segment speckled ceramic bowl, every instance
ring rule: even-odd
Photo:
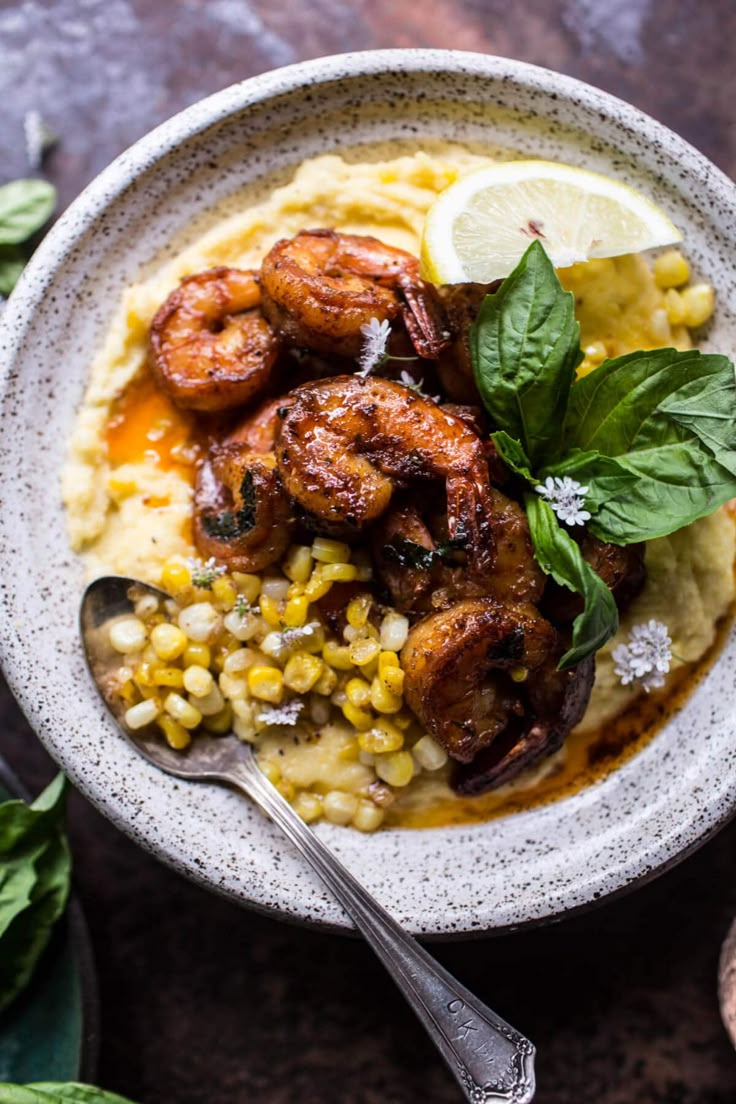
[[[699,274],[719,288],[719,312],[707,343],[726,351],[736,343],[736,188],[694,149],[637,110],[595,89],[554,73],[511,61],[473,54],[406,50],[347,55],[298,65],[244,82],[193,106],[140,141],[91,184],[49,234],[29,266],[1,321],[2,433],[0,444],[2,639],[6,675],[40,737],[77,786],[122,829],[173,866],[223,895],[282,916],[340,927],[347,922],[338,906],[270,824],[242,799],[220,788],[177,782],[142,762],[113,728],[87,676],[76,630],[83,571],[67,547],[58,475],[92,357],[122,291],[195,214],[258,177],[296,164],[306,156],[369,140],[429,136],[497,143],[538,155],[586,165],[624,179],[662,203],[686,234],[687,250]],[[638,755],[601,782],[566,800],[475,827],[418,831],[383,831],[370,837],[325,825],[318,829],[365,885],[410,929],[437,936],[505,929],[562,915],[651,877],[696,847],[731,815],[736,804],[736,649],[733,640],[678,717]]]

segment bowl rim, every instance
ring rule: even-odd
[[[56,271],[109,204],[117,200],[139,175],[163,161],[176,147],[244,109],[316,84],[388,74],[393,72],[451,74],[511,82],[537,95],[554,94],[559,100],[581,99],[610,118],[623,119],[631,132],[664,145],[672,155],[687,163],[689,171],[707,187],[720,186],[736,197],[736,188],[726,175],[684,139],[636,107],[594,86],[548,69],[512,59],[464,51],[415,48],[398,48],[344,53],[299,62],[246,79],[210,95],[164,121],[123,152],[84,188],[47,234],[27,266],[0,317],[0,401],[5,398],[14,356],[30,325],[37,306]],[[708,817],[690,825],[691,831],[678,851],[633,874],[625,868],[617,869],[604,893],[594,892],[594,886],[586,884],[584,900],[566,904],[555,903],[547,914],[524,918],[504,927],[449,929],[434,916],[417,920],[418,930],[434,938],[466,938],[534,926],[577,913],[643,885],[692,854],[736,814],[736,805],[713,800]],[[142,839],[112,806],[103,787],[96,786],[67,764],[65,770],[86,796],[115,824],[166,862],[208,888],[219,890],[206,873],[182,862],[181,856]],[[32,722],[34,707],[32,672],[7,654],[4,637],[0,641],[0,659],[10,687],[24,712]],[[311,914],[296,895],[288,912],[253,898],[236,897],[239,903],[259,911],[329,930],[345,930],[340,924]],[[54,758],[58,754],[49,735],[41,730],[40,737]],[[5,558],[0,548],[0,566]],[[218,891],[234,897],[230,890]]]

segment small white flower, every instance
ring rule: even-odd
[[[424,380],[415,381],[411,374],[406,370],[402,370],[399,377],[399,382],[409,389],[414,391],[424,398],[439,403],[441,400],[441,396],[430,396],[423,390],[424,386]]]
[[[265,707],[260,710],[257,716],[257,721],[266,725],[285,725],[292,726],[297,723],[304,704],[300,699],[293,699],[278,707]]]
[[[203,562],[193,559],[189,561],[192,571],[192,582],[195,587],[206,589],[211,589],[216,578],[224,574],[227,570],[225,566],[217,564],[214,557],[210,557],[207,561]]]
[[[360,367],[356,375],[366,376],[384,363],[387,357],[387,344],[391,331],[390,323],[386,320],[381,321],[376,317],[372,317],[370,321],[360,327],[360,331],[363,336],[363,344],[359,358]]]
[[[284,630],[279,634],[282,647],[289,649],[299,645],[308,637],[314,634],[317,629],[321,627],[319,622],[312,622],[301,627],[297,627]]]
[[[251,611],[251,603],[246,599],[244,595],[239,594],[236,599],[234,610],[240,617],[244,617]]]
[[[585,504],[585,497],[590,487],[582,485],[575,480],[567,476],[561,477],[546,477],[544,485],[538,485],[534,490],[548,501],[552,509],[560,520],[570,525],[583,525],[592,515],[583,508]]]
[[[664,676],[669,670],[672,657],[671,648],[672,641],[668,633],[667,626],[651,618],[647,623],[634,626],[629,635],[628,643],[619,645],[612,653],[615,672],[624,686],[639,680],[643,689],[648,693],[653,689],[662,687],[665,681]]]

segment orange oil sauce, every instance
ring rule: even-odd
[[[192,414],[176,407],[156,383],[151,373],[145,369],[131,383],[113,404],[106,430],[106,443],[109,462],[113,469],[119,465],[151,460],[166,471],[177,467],[181,475],[193,483],[196,464],[201,455],[203,441]],[[164,504],[152,497],[145,503],[151,506]]]

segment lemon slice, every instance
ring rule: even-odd
[[[440,195],[427,213],[422,240],[422,271],[434,283],[489,282],[509,275],[531,242],[538,238],[556,268],[566,268],[579,261],[638,252],[680,241],[683,237],[665,213],[646,197],[619,181],[569,165],[538,160],[501,162],[474,171],[460,178]]]

